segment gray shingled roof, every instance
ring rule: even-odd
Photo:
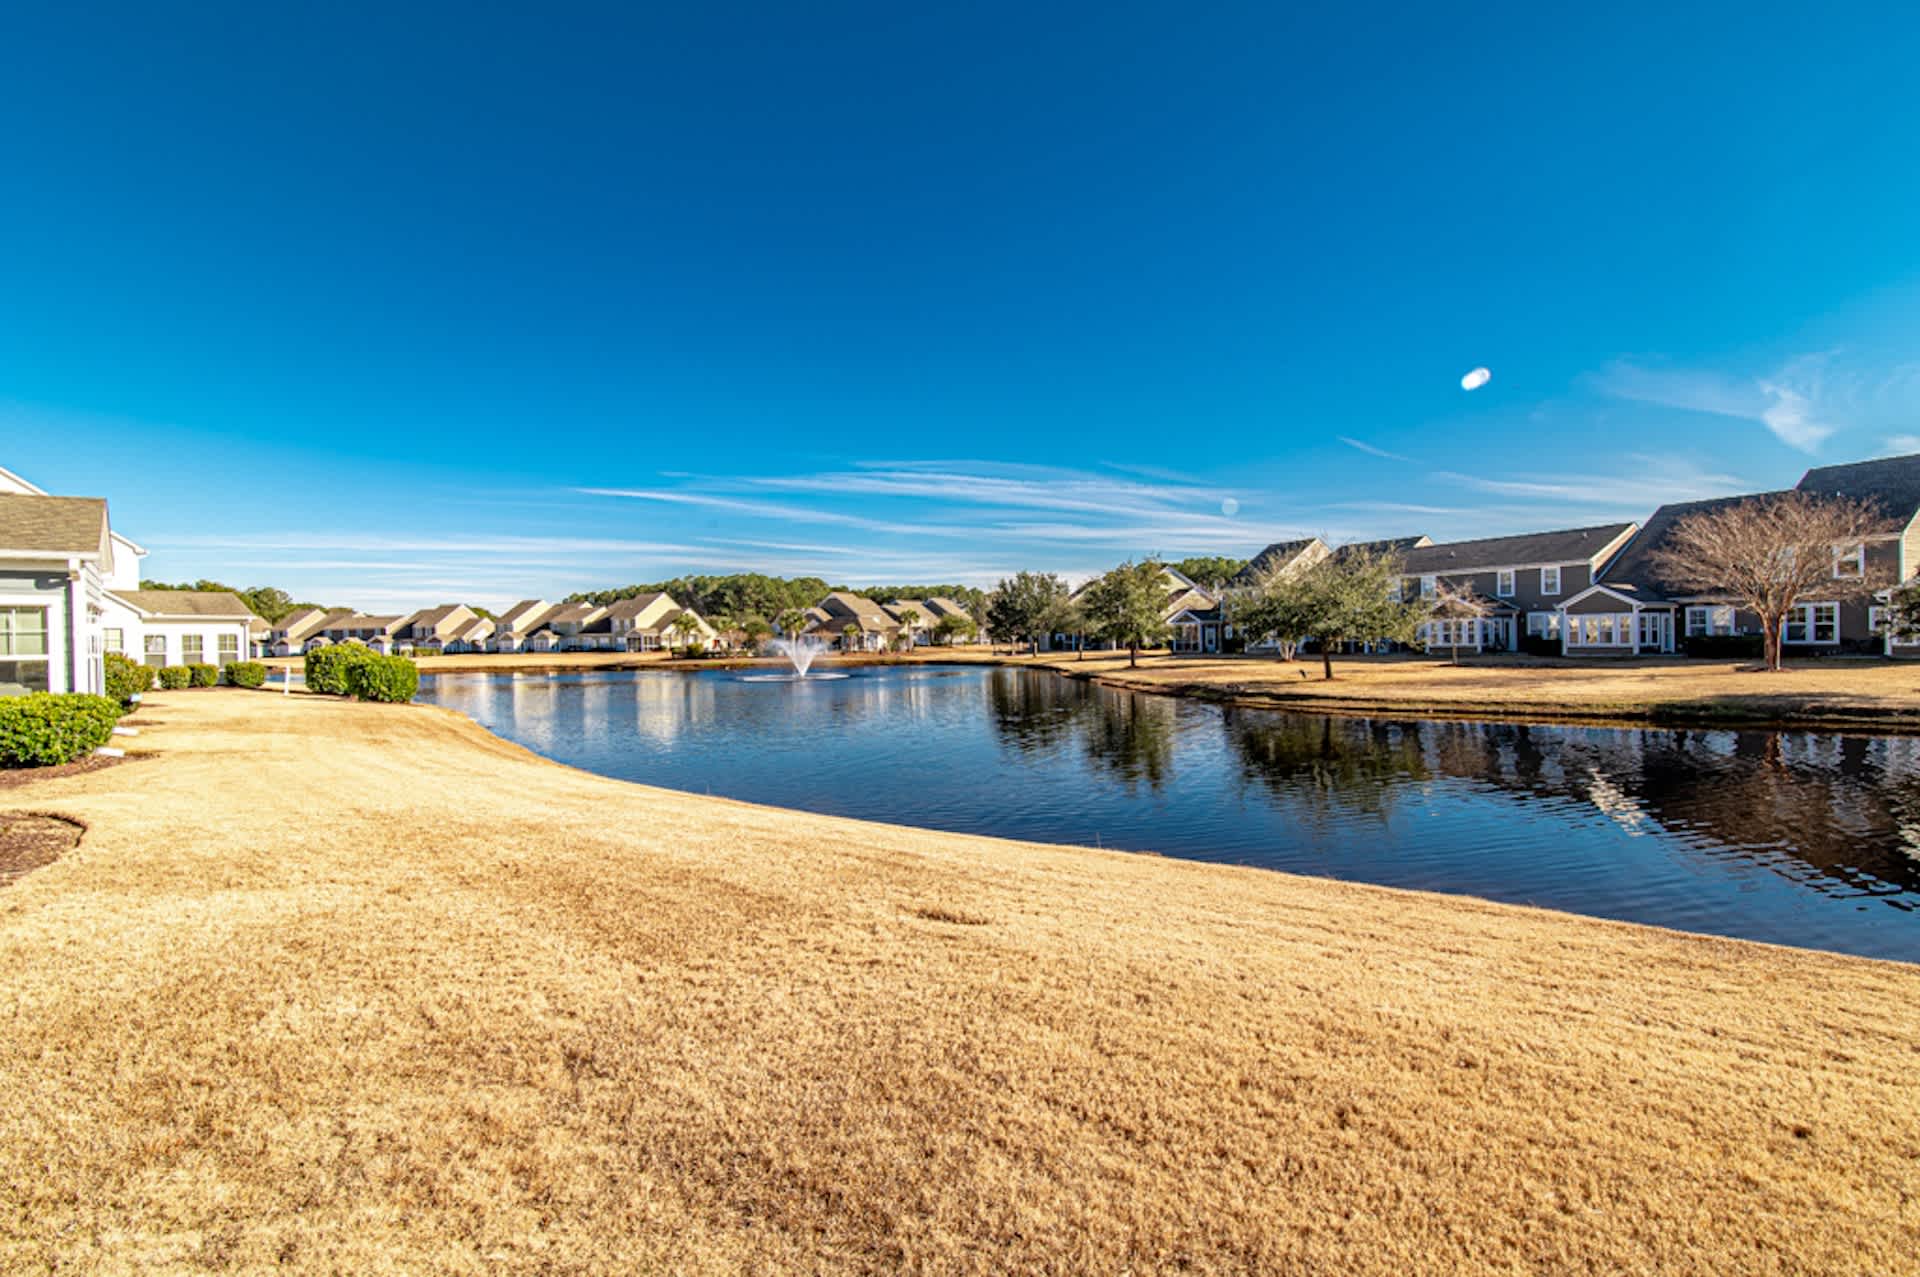
[[[1337,560],[1352,555],[1364,553],[1369,554],[1390,552],[1400,554],[1432,544],[1430,537],[1425,534],[1388,538],[1370,541],[1349,543],[1333,549],[1331,557]]]
[[[1676,523],[1688,516],[1723,508],[1759,497],[1780,496],[1776,493],[1746,494],[1669,504],[1659,507],[1629,542],[1604,566],[1596,583],[1617,587],[1627,586],[1650,599],[1665,598],[1666,587],[1653,569],[1652,556],[1670,535]]]
[[[254,615],[245,603],[233,593],[222,591],[149,590],[116,590],[111,593],[139,611],[158,616],[253,620]]]
[[[1874,530],[1882,533],[1899,532],[1920,512],[1920,455],[1907,455],[1848,464],[1813,468],[1807,471],[1796,487],[1803,492],[1862,500],[1878,510],[1881,520]]]
[[[1403,569],[1410,574],[1438,574],[1519,565],[1569,563],[1590,560],[1635,527],[1630,521],[1613,524],[1480,539],[1410,548],[1402,553]]]
[[[1252,587],[1259,584],[1272,573],[1286,567],[1318,540],[1310,537],[1270,544],[1255,556],[1238,572],[1225,583],[1228,588]]]
[[[64,555],[95,555],[100,552],[107,528],[107,501],[99,498],[44,496],[0,493],[0,549]]]
[[[610,619],[631,620],[640,615],[657,600],[665,596],[663,592],[655,591],[618,600],[608,606],[607,612]]]

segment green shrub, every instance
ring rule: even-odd
[[[1682,639],[1682,649],[1688,657],[1716,659],[1760,658],[1764,653],[1764,641],[1760,635],[1692,635]]]
[[[131,706],[137,696],[154,688],[155,670],[120,653],[110,652],[105,655],[104,664],[106,694],[124,706]]]
[[[178,690],[189,686],[192,676],[190,667],[183,665],[161,667],[158,672],[158,680],[160,688],[170,690]]]
[[[305,678],[308,691],[334,695],[346,695],[350,693],[347,672],[353,665],[378,658],[378,654],[362,645],[353,643],[342,643],[316,648],[305,655]]]
[[[187,666],[190,673],[190,685],[194,687],[213,687],[219,683],[219,668],[213,664],[195,663]]]
[[[349,692],[359,700],[396,703],[410,702],[417,692],[419,677],[418,666],[408,657],[370,654],[367,659],[350,663],[346,666],[345,673]]]
[[[37,693],[0,699],[0,767],[11,768],[60,765],[87,756],[110,739],[122,705],[111,697],[82,694]]]
[[[225,681],[232,686],[247,688],[260,688],[265,684],[268,672],[267,665],[254,660],[228,663],[223,672]]]

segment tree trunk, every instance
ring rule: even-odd
[[[1781,636],[1781,618],[1762,617],[1763,633],[1763,664],[1768,671],[1777,672],[1782,669]]]
[[[1137,643],[1129,643],[1130,663],[1130,668],[1137,668],[1139,649]]]
[[[1323,675],[1323,681],[1332,681],[1334,677],[1331,655],[1331,642],[1322,639]]]

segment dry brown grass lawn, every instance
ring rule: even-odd
[[[1819,722],[1870,722],[1880,726],[1920,727],[1920,664],[1887,660],[1832,659],[1792,663],[1780,674],[1754,670],[1750,663],[1683,659],[1564,661],[1513,657],[1463,658],[1459,665],[1417,656],[1336,658],[1336,680],[1323,682],[1317,657],[1285,663],[1270,659],[1144,656],[1138,669],[1128,668],[1126,655],[1101,652],[1076,657],[1043,654],[1038,663],[1072,674],[1143,689],[1264,701],[1295,708],[1414,713],[1503,713],[1538,716],[1577,715],[1618,718],[1731,719]]]
[[[1496,905],[1133,855],[1039,847],[814,817],[632,786],[549,765],[442,711],[224,691],[154,695],[140,763],[7,790],[8,809],[65,813],[89,826],[81,846],[0,891],[0,1270],[648,1273],[1912,1273],[1920,1250],[1920,968],[1666,933]]]

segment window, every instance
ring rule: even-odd
[[[1422,575],[1420,582],[1420,590],[1422,599],[1434,597],[1437,589],[1436,577],[1432,575]]]
[[[1512,597],[1515,592],[1515,571],[1511,569],[1498,570],[1496,582],[1496,596],[1501,597]]]
[[[1685,623],[1687,636],[1721,636],[1734,634],[1735,609],[1731,606],[1689,606],[1686,610]]]
[[[1532,612],[1527,615],[1527,632],[1531,637],[1556,638],[1560,635],[1560,615],[1555,612]]]
[[[1829,644],[1839,642],[1838,603],[1811,603],[1801,605],[1788,614],[1782,641],[1789,644]]]
[[[1835,547],[1834,554],[1832,576],[1836,579],[1859,580],[1865,577],[1865,544],[1856,544],[1850,547]]]
[[[222,633],[217,636],[218,650],[218,660],[223,664],[234,662],[239,659],[239,642],[237,634],[229,633]]]
[[[50,663],[48,655],[48,609],[41,607],[0,607],[0,695],[12,695],[50,690]]]
[[[199,634],[182,635],[181,648],[183,664],[195,664],[204,663],[204,637]]]
[[[1887,609],[1882,606],[1870,606],[1868,610],[1868,622],[1870,634],[1881,635],[1887,631]]]
[[[1557,566],[1540,568],[1540,589],[1542,594],[1549,596],[1558,595],[1561,590],[1561,569]]]
[[[106,652],[124,653],[124,630],[120,628],[106,628],[104,632],[104,647]]]
[[[144,641],[144,663],[150,666],[161,667],[167,665],[165,635],[147,635]]]

